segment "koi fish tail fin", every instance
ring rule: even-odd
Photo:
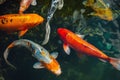
[[[13,44],[10,44],[6,49],[6,51],[5,49],[3,56],[4,54],[4,58],[7,64],[16,69],[17,68],[13,65],[7,60],[10,49],[11,48],[13,47]]]
[[[110,62],[113,66],[114,67],[118,70],[120,71],[120,59],[110,57]]]
[[[49,22],[49,20],[46,24],[46,31],[45,38],[42,44],[43,45],[47,44],[49,40],[51,30]]]

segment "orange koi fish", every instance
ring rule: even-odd
[[[93,0],[88,0],[83,2],[84,5],[92,8],[95,12],[94,12],[88,15],[90,15],[97,16],[101,18],[102,19],[110,21],[113,20],[113,12],[112,11],[107,4],[105,4],[103,0],[95,0],[97,1]]]
[[[70,54],[70,50],[68,46],[69,46],[79,53],[85,54],[96,57],[103,61],[103,60],[106,61],[107,61],[113,65],[116,69],[120,70],[120,59],[110,57],[105,54],[101,51],[91,44],[87,42],[80,37],[80,34],[79,36],[68,30],[64,28],[58,28],[57,31],[58,34],[63,41],[64,42],[63,47],[66,53],[69,54]]]
[[[37,14],[6,14],[8,15],[4,15],[0,16],[0,30],[7,31],[5,32],[11,33],[17,31],[21,31],[19,33],[19,37],[24,35],[28,30],[29,29],[34,27],[38,25],[44,21],[43,17],[42,17]]]
[[[21,0],[20,4],[19,13],[23,13],[30,5],[30,4],[34,6],[38,4],[37,3],[36,0]]]
[[[60,75],[61,73],[61,69],[59,64],[56,59],[58,55],[58,53],[56,52],[50,54],[47,50],[38,44],[32,41],[25,39],[21,39],[17,40],[13,42],[8,46],[4,52],[4,58],[7,64],[14,68],[17,68],[13,65],[7,60],[9,52],[13,47],[20,46],[25,47],[31,51],[33,54],[31,55],[39,61],[37,62],[33,65],[33,68],[38,69],[46,68],[47,69],[53,73],[57,75]]]

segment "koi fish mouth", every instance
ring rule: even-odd
[[[58,68],[58,70],[54,72],[58,77],[61,73],[62,73],[60,68],[59,70]]]

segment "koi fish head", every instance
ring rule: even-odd
[[[58,34],[63,41],[66,41],[66,37],[69,32],[70,31],[64,28],[58,28],[57,31]]]
[[[41,16],[37,14],[27,14],[29,18],[29,21],[26,21],[27,24],[25,24],[29,27],[27,28],[31,28],[34,27],[38,25],[44,21],[44,18]],[[26,19],[27,19],[27,18],[26,17]]]
[[[107,21],[112,21],[113,19],[113,17],[104,15],[99,15],[98,16],[102,18],[100,19],[109,20]]]
[[[44,67],[50,71],[54,74],[56,75],[60,75],[61,73],[61,69],[59,63],[58,64],[57,60],[55,60],[52,56],[52,59],[50,63],[43,63]]]
[[[55,58],[57,58],[58,54],[59,53],[55,53],[49,54],[49,52],[45,49],[41,47],[42,48],[36,49],[35,50],[34,56],[39,62],[36,63],[32,66],[35,68],[45,68],[52,72],[53,73],[57,75],[60,75],[61,73],[61,69],[59,64]],[[40,46],[39,45],[39,47],[40,47]]]
[[[98,16],[105,20],[112,21],[113,19],[113,14],[111,10],[109,9],[106,9],[106,11],[103,11],[106,13],[99,15]]]
[[[95,8],[93,9],[97,12],[96,13],[92,13],[89,15],[97,16],[101,18],[102,19],[110,21],[113,20],[113,13],[111,9],[109,8]]]

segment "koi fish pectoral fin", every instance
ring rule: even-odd
[[[86,35],[76,34],[77,36],[83,39],[85,36]]]
[[[66,54],[70,55],[70,49],[68,45],[64,43],[63,46],[63,48],[66,53]]]
[[[29,29],[26,29],[19,32],[19,37],[23,36],[28,30]]]
[[[51,56],[56,59],[58,56],[58,52],[53,52],[52,51]]]
[[[107,61],[104,60],[99,58],[100,61],[105,62]]]
[[[33,66],[33,68],[38,69],[44,68],[44,66],[41,66],[43,65],[39,62],[36,62]]]

